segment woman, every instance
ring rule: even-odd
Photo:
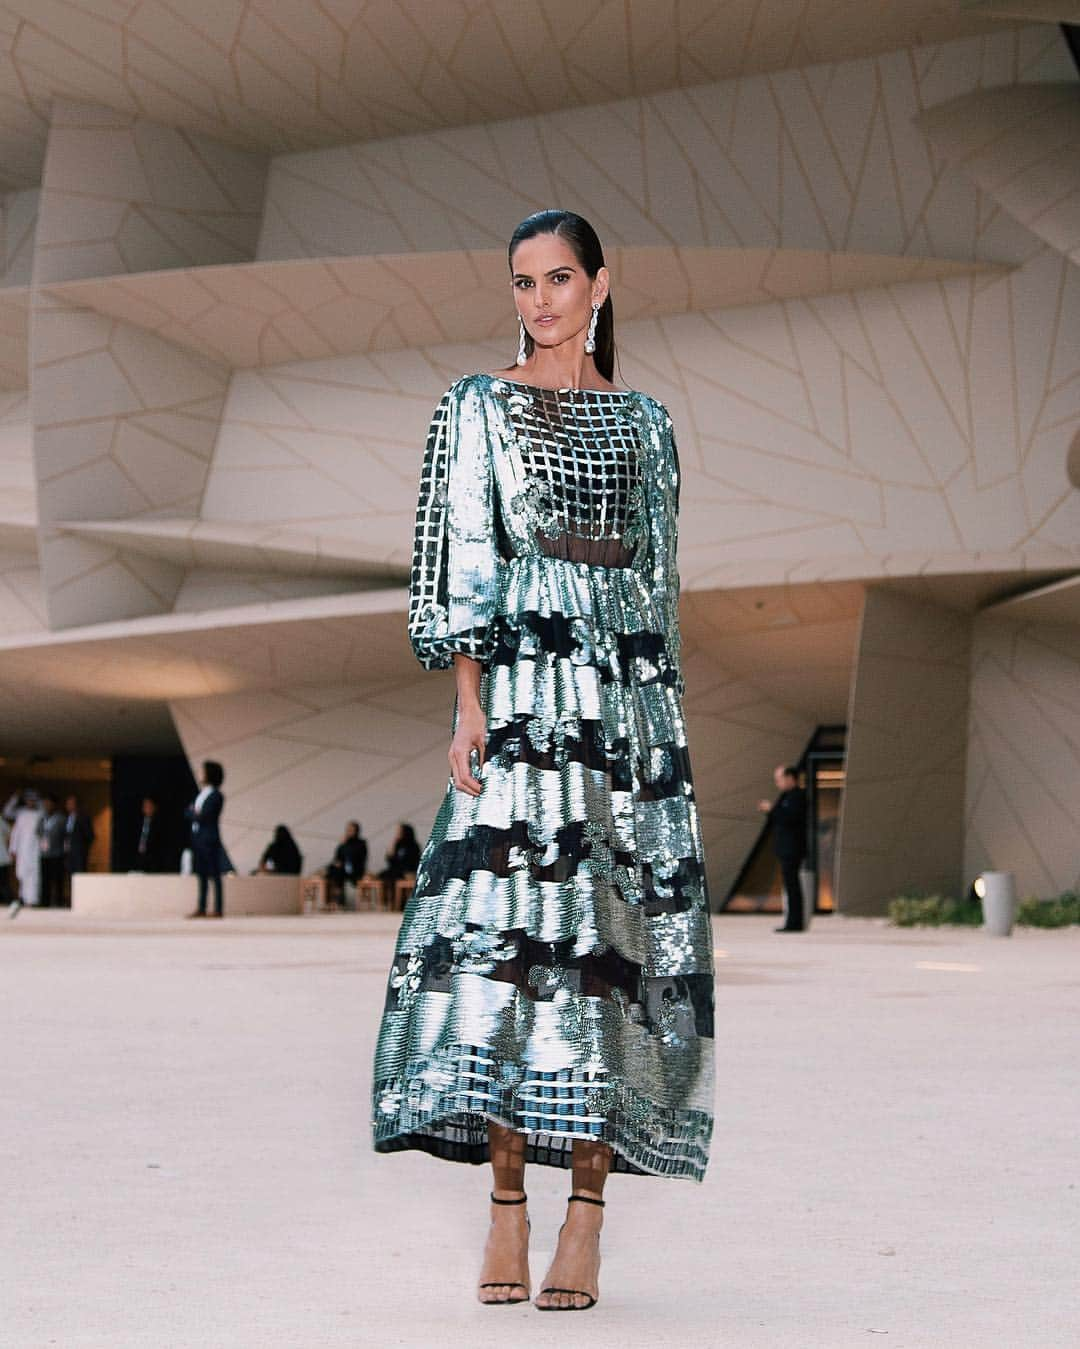
[[[264,851],[256,869],[257,873],[269,873],[281,875],[300,875],[302,868],[302,855],[289,829],[280,823],[275,829],[273,839]]]
[[[187,808],[187,818],[191,821],[193,866],[198,879],[198,893],[197,908],[188,918],[223,917],[223,896],[222,869],[230,869],[220,835],[220,819],[224,804],[224,797],[220,789],[223,784],[224,770],[221,764],[215,761],[204,761],[200,776],[200,790],[193,804]],[[208,915],[207,907],[208,885],[212,881],[214,891],[214,912]]]
[[[373,1107],[376,1149],[416,1148],[456,1161],[492,1163],[494,1206],[479,1284],[481,1302],[521,1303],[530,1297],[523,1169],[528,1161],[572,1169],[572,1190],[557,1249],[535,1305],[545,1310],[584,1310],[597,1302],[603,1186],[609,1172],[702,1179],[712,1124],[712,947],[702,853],[681,705],[675,554],[678,468],[670,417],[657,401],[615,388],[612,308],[601,246],[587,221],[564,211],[544,211],[523,221],[510,240],[509,257],[521,339],[516,369],[460,379],[442,398],[430,430],[421,478],[410,606],[410,639],[425,668],[454,668],[457,691],[448,790],[418,869],[416,889],[403,918],[376,1058]]]
[[[421,852],[413,826],[401,821],[390,849],[385,856],[386,866],[379,874],[379,879],[391,884],[405,876],[415,874],[420,860]]]

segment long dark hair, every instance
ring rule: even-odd
[[[606,266],[600,240],[590,223],[575,213],[559,209],[548,209],[530,215],[517,226],[511,237],[508,248],[508,259],[513,272],[513,256],[518,246],[527,239],[543,234],[555,234],[567,240],[580,264],[591,279],[595,279],[601,267]],[[614,320],[610,291],[598,314],[594,360],[599,373],[609,381],[613,381],[615,364]],[[535,345],[532,336],[525,332],[525,355],[531,356]]]

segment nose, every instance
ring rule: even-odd
[[[542,310],[550,307],[550,299],[544,287],[538,284],[534,290],[534,305],[537,310]]]

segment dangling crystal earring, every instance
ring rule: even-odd
[[[596,349],[596,343],[595,339],[600,305],[595,302],[592,307],[592,314],[584,347],[585,353],[590,355],[594,353]]]
[[[526,344],[526,329],[521,315],[519,313],[519,347],[516,359],[516,366],[521,367],[527,363]]]

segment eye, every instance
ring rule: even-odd
[[[557,284],[561,284],[569,280],[572,275],[569,273],[557,273],[552,279]]]
[[[522,289],[528,288],[533,284],[531,280],[527,278],[519,278],[514,281],[515,288]]]

